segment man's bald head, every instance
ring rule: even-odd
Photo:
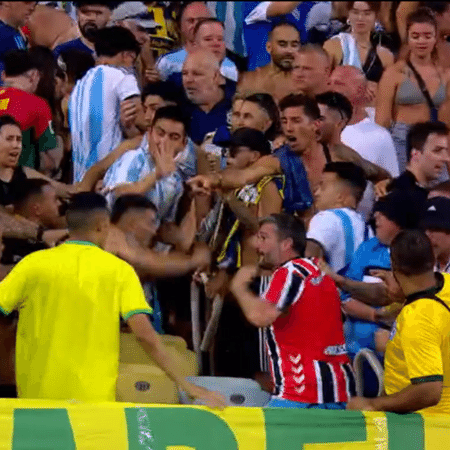
[[[216,56],[211,52],[205,49],[198,49],[189,53],[183,65],[182,74],[183,87],[184,87],[187,97],[196,104],[202,104],[209,103],[210,95],[215,95],[220,86],[221,81],[220,74],[220,65]]]
[[[341,93],[348,98],[353,105],[363,105],[366,101],[367,80],[364,73],[358,68],[351,66],[339,66],[335,68],[330,77],[330,86],[331,90]]]

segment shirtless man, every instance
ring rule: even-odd
[[[189,183],[196,192],[208,193],[212,189],[219,187],[231,189],[258,182],[262,178],[269,175],[284,174],[286,178],[286,183],[284,208],[293,211],[303,203],[303,210],[309,209],[306,206],[308,195],[307,189],[309,184],[311,191],[314,192],[320,181],[321,175],[327,161],[322,145],[318,141],[321,114],[316,101],[305,96],[291,94],[283,99],[280,104],[282,128],[286,138],[287,144],[270,155],[262,157],[248,168],[241,170],[227,168],[215,176],[198,176],[191,179]],[[365,173],[373,175],[375,169],[372,164],[361,158],[356,162],[352,157],[347,159],[341,155],[341,159],[354,161],[364,169]],[[298,197],[290,198],[286,195],[291,188],[296,189]],[[303,180],[306,175],[308,183]]]
[[[31,46],[43,46],[53,50],[56,46],[80,37],[80,32],[77,25],[65,11],[50,6],[38,4],[27,22],[28,34]]]
[[[294,59],[300,45],[300,34],[294,25],[286,22],[280,22],[273,27],[266,45],[266,49],[271,57],[270,63],[251,72],[244,73],[238,86],[238,92],[244,95],[248,95],[257,92],[265,92],[270,94],[277,102],[293,91],[292,79],[292,71]]]

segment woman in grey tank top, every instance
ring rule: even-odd
[[[401,173],[405,170],[408,158],[406,141],[409,130],[414,123],[439,120],[446,122],[450,119],[447,111],[450,97],[449,89],[450,71],[444,68],[437,58],[436,51],[437,29],[436,21],[431,11],[427,8],[420,8],[408,16],[407,23],[407,38],[409,53],[405,60],[401,60],[386,70],[379,84],[379,90],[383,95],[378,95],[376,107],[376,122],[390,130],[396,149]],[[441,181],[448,179],[448,172],[444,171]],[[429,98],[427,99],[425,88],[428,92]],[[419,78],[423,79],[423,85]]]

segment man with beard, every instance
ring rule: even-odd
[[[315,173],[317,164],[309,165],[304,160],[306,155],[323,155],[320,145],[317,141],[317,134],[320,111],[315,101],[305,96],[299,95],[289,95],[280,102],[282,125],[288,144],[281,147],[272,154],[261,157],[255,163],[244,169],[228,168],[214,175],[198,175],[188,182],[195,193],[209,194],[211,190],[216,188],[227,189],[242,187],[248,184],[254,184],[266,176],[284,174],[285,178],[283,207],[286,212],[293,213],[307,212],[313,204],[313,200],[309,184],[319,181],[320,175],[325,163],[325,157],[317,177]]]
[[[249,322],[258,327],[266,327],[266,336],[271,362],[272,379],[275,387],[272,399],[267,406],[272,407],[330,409],[342,409],[354,391],[354,378],[345,347],[340,301],[337,289],[330,277],[321,272],[314,262],[304,258],[306,235],[304,224],[292,216],[285,214],[273,214],[260,222],[256,247],[260,257],[259,266],[243,266],[232,280],[231,289]],[[268,287],[262,296],[254,295],[248,287],[259,271],[259,267],[270,269],[273,273]]]
[[[98,1],[86,1],[76,2],[78,25],[81,33],[81,37],[57,46],[54,50],[54,54],[56,58],[59,56],[62,51],[73,49],[85,51],[91,54],[94,54],[94,36],[97,30],[105,28],[111,18],[112,10],[117,6],[117,2],[103,2],[96,0]]]
[[[251,72],[244,73],[238,87],[238,92],[246,95],[257,92],[264,92],[268,93],[278,101],[293,91],[293,87],[291,83],[291,78],[294,59],[300,45],[300,33],[294,25],[288,22],[280,22],[273,27],[269,35],[269,39],[266,45],[266,50],[270,55],[271,59],[270,63]]]

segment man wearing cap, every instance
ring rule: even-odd
[[[218,271],[204,287],[208,297],[213,298],[218,294],[225,295],[232,275],[243,265],[257,265],[259,259],[253,242],[259,227],[259,220],[274,213],[280,213],[282,209],[282,176],[267,176],[257,183],[247,185],[240,189],[223,192],[223,213],[219,215],[216,230],[226,237],[222,245],[218,247],[219,254],[216,260]],[[230,355],[221,359],[218,370],[226,376],[237,376],[252,377],[259,371],[268,371],[264,364],[266,360],[265,343],[262,335],[257,329],[248,327],[243,321],[237,305],[233,302],[226,302],[224,306],[222,326],[217,337],[217,345],[224,350],[223,355]],[[240,128],[232,133],[229,144],[229,156],[227,164],[238,169],[244,169],[260,158],[271,153],[271,147],[263,132],[250,128]],[[268,276],[258,278],[254,284],[255,291],[261,294],[268,283]]]
[[[112,10],[116,7],[117,2],[100,1],[95,0],[93,1],[86,1],[74,2],[77,9],[77,22],[81,33],[81,37],[57,46],[53,51],[56,59],[62,51],[73,49],[85,51],[93,55],[95,51],[94,44],[94,36],[97,30],[101,29],[106,27],[111,18]]]
[[[450,199],[443,197],[433,197],[427,201],[424,216],[421,222],[422,229],[424,229],[432,244],[436,260],[436,265],[435,270],[441,272],[450,273]]]
[[[249,184],[238,190],[231,190],[223,193],[222,197],[228,208],[228,216],[225,221],[220,223],[219,227],[228,227],[228,235],[223,245],[217,260],[218,267],[222,269],[235,269],[244,264],[257,264],[257,256],[254,248],[250,245],[249,240],[259,228],[258,220],[271,214],[281,212],[282,208],[282,177],[267,176],[256,184]],[[230,144],[230,156],[227,162],[229,166],[239,169],[244,169],[252,164],[261,157],[271,153],[270,143],[261,131],[249,128],[240,128],[231,135]]]
[[[390,303],[389,292],[378,276],[391,270],[389,246],[392,241],[402,229],[411,229],[416,228],[422,215],[417,211],[415,197],[406,192],[395,191],[382,198],[375,204],[374,213],[376,236],[362,243],[355,253],[344,277],[333,272],[325,265],[321,266],[331,276],[342,291],[341,298],[343,305],[343,310],[347,317],[344,328],[349,355],[353,358],[361,348],[366,348],[383,353],[389,333],[377,322],[380,311],[377,307]]]
[[[133,33],[141,48],[141,51],[136,62],[136,69],[141,85],[145,85],[145,75],[148,70],[154,70],[155,60],[150,43],[150,31],[159,26],[159,25],[150,14],[146,5],[142,2],[123,2],[114,10],[111,17],[111,21],[113,25],[120,26],[127,29]]]

